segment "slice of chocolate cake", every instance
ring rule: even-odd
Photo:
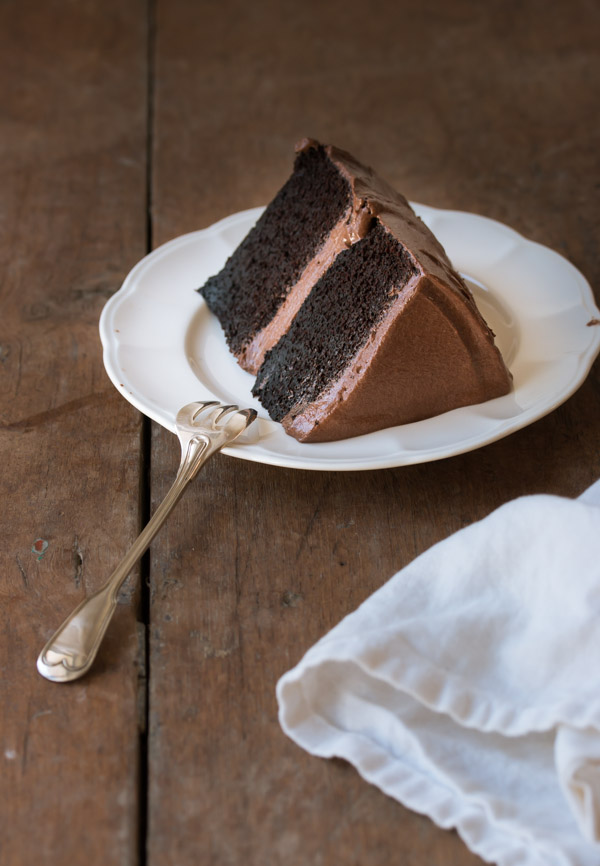
[[[229,345],[243,367],[257,374],[254,392],[274,420],[280,421],[288,434],[307,442],[341,439],[427,418],[460,406],[482,402],[509,392],[512,379],[465,283],[453,269],[442,247],[404,199],[371,170],[340,149],[306,140],[300,144],[293,174],[219,274],[209,280],[201,291],[211,309],[219,316]]]

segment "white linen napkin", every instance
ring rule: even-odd
[[[600,480],[577,501],[546,495],[521,497],[429,549],[397,574],[309,650],[297,666],[282,677],[277,686],[280,724],[296,743],[314,755],[347,759],[366,780],[414,811],[427,815],[443,828],[455,827],[467,845],[484,860],[504,866],[600,866]]]

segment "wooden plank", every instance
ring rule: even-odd
[[[569,403],[528,429],[484,449],[438,463],[367,473],[315,473],[272,468],[220,456],[205,469],[154,546],[151,559],[149,769],[149,864],[292,864],[299,866],[480,863],[455,834],[441,831],[370,787],[345,763],[310,758],[285,739],[276,721],[275,682],[323,633],[425,548],[515,496],[536,491],[575,495],[599,475],[597,368]],[[590,109],[599,93],[594,37],[597,13],[579,1],[565,21],[559,13],[539,18],[534,1],[519,4],[518,25],[508,25],[504,3],[409,4],[348,2],[287,4],[226,0],[217,6],[157,0],[157,27],[154,202],[155,245],[236,211],[267,202],[289,173],[293,142],[307,133],[357,152],[415,200],[494,216],[567,254],[597,285],[598,265],[593,242],[599,206],[589,187],[589,170],[598,157],[589,132]],[[152,499],[157,505],[177,470],[176,438],[156,428],[152,447]]]
[[[103,370],[97,323],[102,306],[146,248],[146,5],[138,0],[75,3],[18,1],[0,5],[0,78],[4,83],[0,135],[1,208],[0,445],[2,472],[2,512],[0,665],[2,685],[0,708],[0,862],[12,865],[78,863],[124,866],[138,862],[138,682],[142,664],[132,587],[125,592],[93,673],[71,686],[49,683],[36,673],[36,657],[46,640],[82,596],[100,585],[138,532],[141,418],[116,392]]]

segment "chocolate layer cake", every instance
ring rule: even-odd
[[[201,291],[211,310],[218,316],[231,349],[245,369],[257,374],[254,392],[274,420],[281,421],[287,433],[306,443],[339,439],[430,417],[460,406],[478,403],[508,393],[512,379],[467,286],[453,269],[442,247],[400,194],[346,152],[307,139],[298,146],[294,172],[219,274],[209,279]]]

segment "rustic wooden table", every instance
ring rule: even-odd
[[[569,402],[530,427],[488,447],[436,463],[361,473],[310,472],[265,466],[218,455],[190,490],[127,586],[92,674],[69,686],[51,684],[37,674],[34,661],[43,642],[77,601],[101,584],[166,491],[179,462],[176,437],[146,420],[117,393],[104,372],[97,326],[101,309],[132,266],[155,245],[236,211],[268,202],[290,171],[293,143],[307,133],[357,152],[413,200],[490,216],[563,253],[598,287],[600,8],[586,0],[550,4],[532,0],[426,0],[256,2],[192,0],[6,0],[0,5],[1,135],[0,445],[2,450],[0,864],[70,864],[93,866],[233,866],[239,864],[472,866],[480,862],[454,833],[442,831],[367,785],[346,763],[310,758],[283,736],[277,721],[275,683],[323,633],[425,548],[519,494],[539,492],[576,496],[600,474],[598,365]]]

